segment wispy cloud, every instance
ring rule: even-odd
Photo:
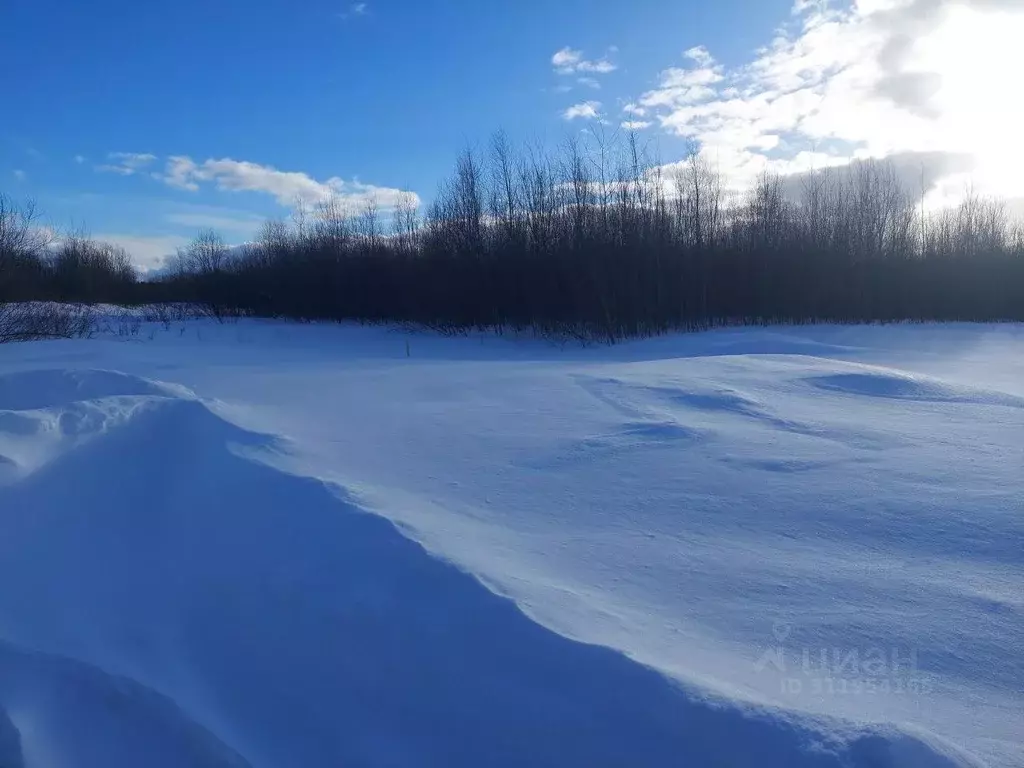
[[[198,229],[205,229],[210,228],[235,234],[249,236],[259,228],[264,219],[253,214],[235,213],[229,210],[223,212],[212,208],[208,210],[193,210],[170,213],[164,217],[167,222],[181,226]]]
[[[586,101],[571,106],[562,113],[563,120],[570,121],[580,119],[600,119],[601,102],[595,101]]]
[[[584,74],[607,74],[616,70],[617,66],[606,57],[595,60],[586,59],[582,51],[566,47],[554,53],[551,59],[551,63],[556,73],[561,75]]]
[[[335,177],[319,181],[302,172],[279,170],[270,166],[227,158],[206,160],[200,163],[187,156],[173,156],[167,159],[163,173],[155,173],[154,177],[175,188],[196,192],[205,184],[228,192],[256,192],[272,195],[280,205],[290,206],[298,202],[312,204],[334,197],[353,205],[360,205],[372,200],[382,207],[392,207],[409,194],[395,188],[381,187],[354,180],[350,181]],[[420,200],[413,194],[417,205]]]
[[[344,11],[337,14],[340,19],[347,20],[364,16],[368,14],[368,4],[365,2],[358,2],[352,4]]]
[[[132,176],[144,170],[158,158],[154,155],[147,153],[112,152],[107,155],[107,163],[95,166],[97,171],[102,172],[113,173],[124,176]]]
[[[80,155],[75,155],[73,159],[75,163],[80,165],[85,163],[88,159],[84,156],[79,154]]]
[[[714,59],[706,47],[699,45],[686,50],[683,55],[687,58],[693,61],[700,67],[711,67],[715,64]]]
[[[631,120],[627,121],[623,121],[620,125],[621,128],[627,131],[638,131],[647,129],[653,124],[649,121],[644,121]]]
[[[14,169],[13,174],[14,178],[18,181],[23,181],[28,177],[25,171],[21,169]]]

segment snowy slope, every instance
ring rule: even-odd
[[[0,766],[247,765],[857,766],[1024,765],[1024,328],[1010,326],[827,328],[723,331],[583,350],[527,340],[461,339],[331,326],[198,322],[143,328],[137,337],[21,344],[0,349]]]

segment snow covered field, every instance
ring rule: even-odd
[[[727,330],[585,349],[494,338],[448,339],[386,330],[244,321],[226,325],[197,321],[144,325],[136,336],[0,346],[0,767],[117,768],[124,766],[624,766],[1024,766],[1024,328],[1017,326],[920,326]]]

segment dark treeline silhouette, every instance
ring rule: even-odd
[[[59,237],[43,224],[34,203],[18,205],[11,199],[0,193],[0,304],[34,300],[87,302],[131,302],[137,298],[138,275],[128,252],[123,248],[92,240],[82,234],[75,233]]]
[[[699,154],[673,167],[653,163],[633,135],[621,143],[569,140],[555,157],[535,149],[517,153],[500,133],[484,152],[464,152],[422,218],[411,195],[385,212],[370,198],[353,207],[337,197],[300,210],[291,221],[268,221],[255,242],[232,249],[214,231],[203,232],[177,256],[173,270],[159,280],[138,284],[114,251],[81,239],[59,246],[32,284],[49,297],[117,301],[188,301],[202,303],[216,313],[273,317],[415,323],[452,332],[475,329],[530,330],[545,334],[605,340],[729,324],[927,320],[1024,320],[1024,235],[999,203],[968,194],[957,208],[929,213],[921,208],[921,194],[908,190],[890,164],[869,161],[789,178],[765,174],[743,196],[727,192],[719,175]]]

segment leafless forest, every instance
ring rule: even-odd
[[[118,303],[195,302],[219,315],[414,323],[450,332],[483,329],[610,341],[668,331],[737,324],[919,320],[1024,321],[1024,232],[1001,203],[968,193],[956,208],[930,212],[922,207],[922,195],[885,162],[863,162],[788,178],[763,174],[747,192],[729,192],[717,171],[699,156],[671,167],[657,164],[634,135],[608,142],[569,140],[553,153],[514,146],[498,133],[484,149],[464,152],[426,210],[418,210],[413,197],[386,211],[372,201],[353,209],[342,198],[301,206],[287,219],[267,221],[253,242],[231,246],[215,231],[201,231],[158,277],[139,278],[126,251],[79,235],[61,235],[46,228],[32,205],[0,196],[0,305],[2,313],[27,300]]]

